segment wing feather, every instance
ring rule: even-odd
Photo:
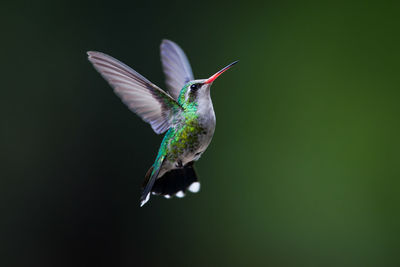
[[[111,86],[115,92],[128,107],[130,109],[151,125],[154,131],[158,134],[165,132],[171,125],[171,119],[175,111],[180,108],[179,104],[172,97],[138,73],[123,63],[112,57],[103,53],[90,51],[88,55],[89,60],[95,68]]]
[[[164,72],[166,76],[166,83],[169,93],[177,100],[181,90],[186,83],[194,79],[192,70],[189,62],[185,54],[181,48],[175,43],[169,40],[163,40],[160,47],[161,53],[161,58]]]

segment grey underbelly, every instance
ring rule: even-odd
[[[197,161],[205,151],[209,145],[212,139],[214,131],[214,129],[211,130],[213,131],[208,132],[205,134],[199,136],[198,145],[194,147],[191,148],[193,149],[187,149],[177,156],[177,158],[172,161],[171,161],[167,159],[164,161],[158,177],[161,177],[167,172],[174,169],[182,168],[187,164],[194,161]]]

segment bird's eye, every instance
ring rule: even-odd
[[[200,88],[202,88],[200,87],[204,84],[200,83],[195,83],[197,84],[193,84],[189,87],[193,90],[196,90]]]

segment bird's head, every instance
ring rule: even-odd
[[[216,79],[223,73],[230,68],[239,61],[235,61],[214,74],[207,79],[202,79],[194,80],[187,82],[181,91],[179,98],[179,103],[184,104],[189,104],[196,103],[202,98],[208,97],[210,90],[211,86]]]

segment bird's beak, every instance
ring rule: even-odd
[[[223,73],[230,68],[235,64],[239,62],[239,60],[236,61],[228,65],[213,75],[204,82],[206,84],[210,84]]]

